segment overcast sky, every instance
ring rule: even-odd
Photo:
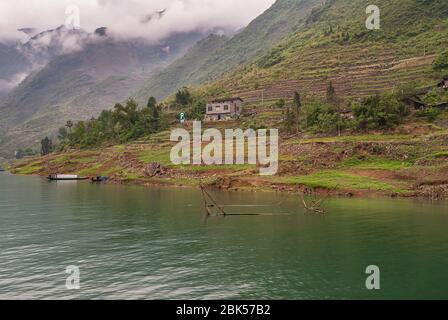
[[[0,38],[19,38],[20,34],[17,29],[27,27],[37,28],[41,31],[57,27],[66,23],[67,17],[66,10],[69,5],[76,5],[80,10],[80,27],[90,33],[97,27],[105,26],[115,33],[126,36],[138,36],[157,40],[173,32],[194,30],[198,29],[207,30],[214,28],[226,28],[237,29],[246,25],[253,19],[271,6],[276,0],[0,0]],[[167,9],[164,13],[162,18],[153,13]]]

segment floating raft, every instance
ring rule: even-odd
[[[71,175],[58,174],[54,175],[49,175],[47,178],[48,180],[53,181],[73,181],[86,180],[89,178],[85,177],[80,177],[77,175]]]

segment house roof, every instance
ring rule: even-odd
[[[413,96],[415,97],[408,97],[403,100],[404,102],[408,103],[412,103],[423,106],[427,106],[426,105],[423,101],[420,100],[418,96]]]
[[[448,106],[448,102],[441,102],[443,103],[439,103],[435,105],[434,106],[434,107],[439,108],[447,108]]]
[[[213,100],[208,103],[218,103],[234,101],[240,100],[239,101],[243,102],[243,100],[239,97],[234,97],[230,98],[222,98]]]

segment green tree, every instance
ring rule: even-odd
[[[23,151],[24,150],[20,149],[16,151],[15,154],[15,158],[17,159],[21,159],[25,156]]]
[[[283,109],[286,103],[284,99],[279,99],[279,100],[275,102],[275,106],[280,109]]]
[[[153,109],[157,106],[157,102],[155,98],[156,97],[151,96],[148,100],[147,107],[148,108],[152,110]]]
[[[160,108],[157,104],[157,102],[155,98],[154,97],[150,97],[148,102],[147,107],[150,111],[150,119],[151,117],[150,124],[150,131],[155,132],[157,132],[160,128],[160,121],[161,123],[160,114]]]
[[[53,148],[52,140],[47,137],[46,137],[42,140],[41,141],[41,154],[44,156],[49,154],[52,152]]]
[[[434,61],[433,64],[433,68],[438,71],[442,71],[443,70],[448,69],[448,50],[445,51],[439,55],[437,57]]]
[[[58,140],[63,143],[65,143],[67,141],[68,137],[68,132],[66,127],[61,127],[60,129],[59,127],[58,134]]]
[[[335,110],[338,114],[339,117],[341,112],[339,100],[337,96],[336,91],[334,87],[332,82],[330,80],[328,87],[327,86],[326,97],[327,103],[329,103]],[[337,127],[338,125],[337,129],[338,135],[340,137],[342,128],[339,126],[340,122],[338,120]]]
[[[187,87],[183,87],[182,89],[178,90],[175,96],[175,100],[177,104],[183,106],[187,106],[191,104],[193,99],[189,90]]]
[[[146,108],[140,108],[134,99],[130,99],[124,104],[117,103],[112,110],[103,110],[98,118],[93,118],[87,121],[81,121],[73,125],[73,123],[71,133],[67,133],[66,128],[60,128],[58,137],[62,144],[74,147],[87,148],[85,147],[96,146],[106,143],[122,143],[140,138],[157,132],[166,127],[161,107],[157,105],[157,101],[150,98]]]
[[[327,89],[326,94],[326,98],[327,102],[331,104],[332,105],[336,105],[337,103],[337,98],[336,91],[334,87],[332,82],[330,81],[328,86]]]
[[[285,113],[284,116],[284,125],[287,132],[290,133],[294,131],[295,133],[297,129],[295,113],[289,108],[287,108]]]
[[[296,133],[299,133],[300,129],[300,114],[302,106],[301,97],[299,92],[295,90],[294,95],[293,101],[294,111],[294,118],[296,130]]]
[[[188,120],[202,120],[206,111],[206,102],[203,98],[199,97],[196,97],[192,103],[191,107],[190,108],[186,114],[186,116]]]
[[[333,132],[337,130],[337,114],[334,109],[329,105],[319,100],[313,100],[305,106],[304,110],[305,122],[305,127],[314,131],[328,133]]]
[[[68,128],[68,132],[71,133],[71,130],[73,126],[73,122],[69,120],[65,123],[67,124],[64,126]]]

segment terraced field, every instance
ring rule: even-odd
[[[283,40],[266,55],[249,65],[244,65],[208,85],[214,89],[219,88],[230,94],[239,96],[249,103],[270,102],[280,99],[292,99],[294,91],[298,91],[309,96],[324,96],[329,82],[332,82],[340,99],[346,101],[371,95],[395,88],[399,88],[411,84],[424,87],[436,84],[442,75],[433,70],[432,64],[437,55],[448,49],[448,23],[446,19],[448,8],[446,1],[436,0],[423,4],[416,0],[406,0],[394,1],[378,0],[376,4],[382,9],[382,21],[380,30],[370,31],[366,29],[364,23],[366,6],[371,2],[364,0],[355,1],[343,0],[327,0],[322,6],[318,6],[307,22]]]
[[[368,96],[415,82],[422,86],[435,84],[438,80],[431,67],[436,54],[430,53],[420,56],[407,56],[400,58],[395,55],[393,50],[384,50],[379,54],[368,54],[373,48],[367,49],[362,46],[342,47],[333,57],[326,49],[321,49],[309,51],[303,56],[297,56],[291,64],[278,66],[282,71],[271,71],[257,70],[257,76],[247,75],[240,78],[236,77],[232,82],[223,81],[219,83],[234,95],[239,96],[247,103],[273,102],[280,99],[291,100],[295,90],[309,95],[317,95],[324,98],[329,83],[331,80],[339,97],[347,101],[351,99],[360,98]]]

